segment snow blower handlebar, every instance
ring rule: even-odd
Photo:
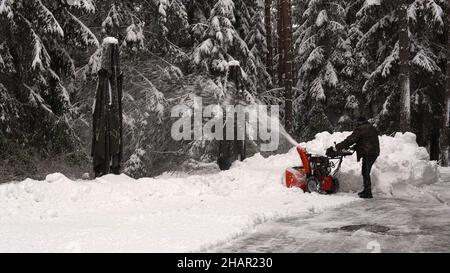
[[[335,147],[329,147],[326,151],[326,156],[330,158],[331,159],[339,159],[346,156],[352,155],[354,152],[354,151],[350,149],[336,150]]]
[[[326,150],[326,156],[330,159],[338,159],[339,161],[335,169],[332,174],[334,178],[335,175],[336,176],[340,169],[343,159],[345,156],[349,156],[353,154],[355,151],[351,149],[353,148],[347,149],[337,150],[334,146],[330,147]]]

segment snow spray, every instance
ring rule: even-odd
[[[299,144],[285,129],[281,122],[278,119],[279,134],[280,134],[289,142],[295,147],[299,145]],[[274,118],[276,117],[272,117],[270,118]]]
[[[290,142],[293,146],[297,146],[300,144],[288,133],[287,132],[284,127],[280,124],[280,134],[284,136],[286,140]]]
[[[265,113],[267,118],[272,120],[271,124],[277,124],[278,130],[279,135],[281,135],[290,143],[295,147],[299,146],[299,143],[287,132],[282,124],[279,119],[279,116],[267,116],[267,113]],[[277,122],[272,122],[275,120]]]

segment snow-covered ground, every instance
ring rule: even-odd
[[[303,193],[300,189],[287,189],[280,183],[284,168],[300,164],[294,148],[289,153],[266,158],[256,155],[242,162],[236,162],[230,170],[213,174],[188,176],[163,175],[157,178],[144,178],[136,180],[124,175],[109,175],[93,180],[81,180],[73,181],[58,173],[48,175],[44,181],[27,179],[21,182],[0,185],[0,252],[40,252],[55,251],[60,252],[81,251],[85,252],[110,251],[180,252],[204,250],[211,246],[228,241],[252,230],[259,224],[267,221],[311,213],[315,214],[357,201],[354,194],[348,192],[360,189],[361,179],[359,175],[360,163],[356,163],[356,155],[344,160],[341,179],[342,187],[345,192],[330,196]],[[399,134],[394,137],[381,136],[381,154],[373,170],[374,187],[378,195],[385,196],[411,192],[417,187],[437,181],[438,171],[435,163],[426,160],[426,151],[418,147],[412,134]],[[350,133],[320,133],[313,141],[301,144],[312,152],[321,153],[335,141],[340,141]]]

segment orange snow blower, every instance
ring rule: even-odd
[[[340,169],[343,157],[348,155],[352,155],[353,151],[346,150],[336,151],[331,147],[327,149],[326,156],[314,155],[310,154],[303,148],[298,146],[296,149],[300,156],[302,166],[291,167],[285,170],[284,183],[288,188],[297,187],[301,188],[304,192],[316,192],[324,194],[330,194],[338,192],[339,188],[339,181],[336,176]],[[338,160],[337,164],[332,160]]]

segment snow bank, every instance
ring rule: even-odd
[[[412,133],[396,133],[394,137],[384,135],[380,137],[380,155],[373,167],[372,172],[372,182],[375,192],[390,194],[405,194],[414,187],[433,183],[438,180],[439,173],[437,163],[429,160],[429,156],[427,150],[423,147],[419,147],[416,141],[416,136]],[[352,156],[346,157],[343,162],[340,176],[341,188],[342,191],[355,191],[362,188],[361,163],[356,161],[356,153]],[[319,154],[323,154],[326,148],[334,145],[334,142],[338,143],[346,138],[351,132],[346,132],[330,134],[331,133],[323,132],[316,135],[314,140],[300,145],[306,147],[308,151]]]
[[[125,175],[109,175],[93,180],[81,180],[73,181],[58,173],[48,175],[44,181],[27,179],[21,182],[0,185],[0,252],[17,251],[55,251],[59,252],[82,251],[94,252],[99,251],[183,252],[200,250],[219,242],[224,242],[252,229],[255,225],[268,220],[302,214],[316,213],[357,200],[354,194],[342,193],[330,196],[304,193],[299,189],[286,189],[281,182],[282,175],[286,167],[298,165],[300,160],[293,148],[289,153],[265,158],[258,154],[241,162],[236,162],[230,170],[213,174],[176,177],[165,175],[155,178],[133,179]],[[432,183],[437,177],[436,163],[428,162],[426,151],[415,144],[415,136],[411,134],[399,134],[394,137],[381,136],[381,155],[374,167],[373,178],[376,191],[391,192],[400,185],[418,185]],[[354,155],[343,162],[341,180],[343,191],[356,190],[361,187],[360,167]],[[349,133],[320,133],[313,141],[301,144],[312,152],[321,153],[335,141],[342,141]]]
[[[298,189],[287,189],[280,183],[282,173],[286,167],[298,161],[294,154],[274,156],[266,159],[258,155],[236,164],[231,170],[207,175],[199,175],[177,178],[164,176],[157,178],[145,178],[136,180],[124,175],[108,175],[91,181],[83,180],[73,181],[58,173],[48,175],[44,181],[39,181],[28,179],[19,183],[12,183],[0,186],[0,251],[55,251],[59,252],[82,251],[119,251],[180,252],[200,250],[219,242],[224,242],[252,229],[257,224],[273,219],[294,215],[315,213],[357,200],[354,196],[344,193],[333,196],[306,194]]]

